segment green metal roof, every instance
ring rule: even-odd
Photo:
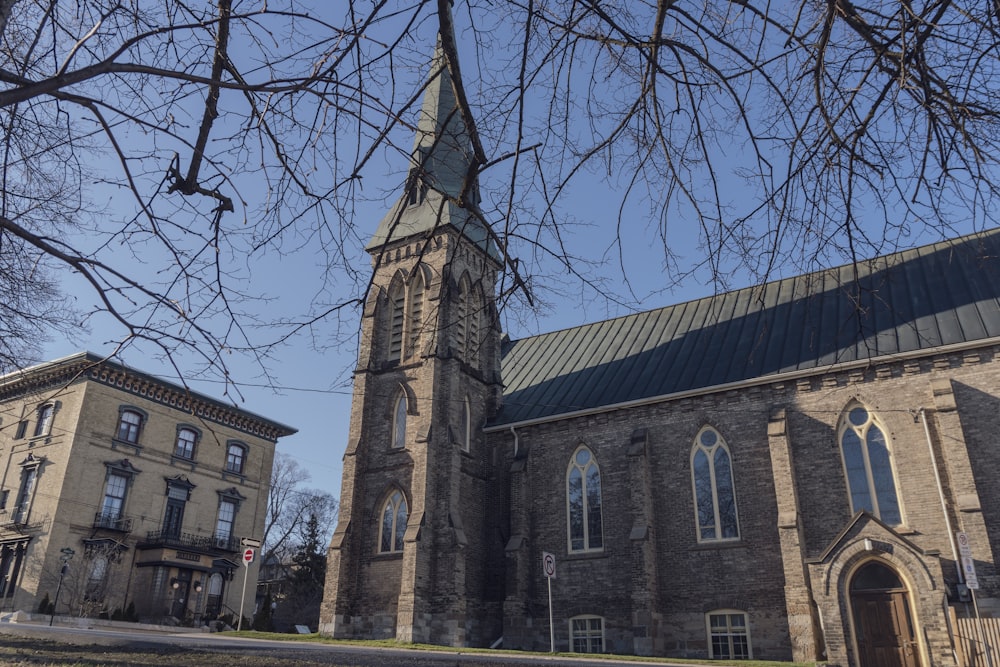
[[[471,135],[459,109],[455,93],[451,70],[448,65],[439,38],[437,43],[418,121],[415,142],[410,165],[411,177],[418,171],[426,191],[420,202],[411,204],[405,191],[382,220],[366,249],[374,253],[397,241],[414,237],[425,237],[444,226],[450,225],[494,258],[500,257],[478,208],[479,198],[478,182],[473,183],[468,197],[463,197],[464,186],[474,159]],[[461,199],[463,206],[456,205]]]
[[[510,342],[501,350],[505,405],[490,427],[551,418],[573,412],[701,390],[773,376],[910,353],[930,352],[940,347],[986,340],[1000,335],[1000,230],[993,230],[845,266],[789,278],[666,307]]]

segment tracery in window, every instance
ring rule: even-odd
[[[839,439],[849,491],[852,512],[867,511],[891,526],[902,524],[902,514],[897,492],[892,456],[884,431],[873,414],[859,403],[853,402],[847,409],[841,420]]]
[[[391,448],[399,449],[405,447],[406,439],[407,401],[405,393],[401,389],[394,404],[392,428]]]
[[[580,446],[573,454],[567,470],[567,506],[569,551],[574,552],[598,550],[603,549],[602,497],[600,469],[591,451],[585,446]]]
[[[716,430],[710,427],[704,427],[696,438],[691,458],[692,476],[699,541],[727,540],[739,538],[738,518],[730,453],[724,440]]]
[[[386,553],[399,552],[403,550],[403,540],[406,529],[408,513],[407,503],[401,491],[397,489],[392,492],[383,506],[381,514],[379,552]]]

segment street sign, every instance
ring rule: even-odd
[[[543,552],[543,568],[545,576],[550,579],[556,577],[555,562],[555,558],[554,554],[547,552]]]
[[[971,556],[961,556],[962,569],[967,587],[971,590],[979,590],[979,585],[978,578],[975,569],[974,561]]]
[[[254,548],[246,548],[243,554],[243,563],[247,568],[253,562],[255,554]]]
[[[968,537],[965,532],[957,532],[956,535],[959,553],[961,556],[968,557],[972,557],[972,552]]]
[[[258,539],[254,538],[246,537],[242,537],[240,541],[241,546],[254,548],[259,549],[262,545],[262,541]]]

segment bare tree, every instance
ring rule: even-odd
[[[145,341],[171,356],[195,355],[207,369],[226,374],[225,352],[252,354],[265,370],[276,345],[302,333],[325,345],[351,338],[368,279],[356,251],[371,232],[369,221],[355,219],[364,202],[398,196],[365,185],[391,167],[405,173],[411,154],[413,123],[435,34],[456,77],[459,110],[472,133],[473,166],[458,202],[467,205],[477,182],[485,188],[482,210],[505,254],[503,296],[521,299],[545,282],[531,277],[569,275],[587,290],[629,304],[634,295],[609,290],[606,278],[627,279],[627,238],[638,233],[658,238],[666,286],[702,269],[722,286],[734,270],[767,277],[777,268],[883,253],[920,235],[948,235],[958,219],[975,227],[990,225],[996,210],[1000,20],[993,3],[941,0],[890,2],[612,0],[434,1],[321,3],[218,0],[211,6],[179,2],[0,0],[0,121],[4,131],[0,164],[0,280],[28,296],[2,315],[15,341],[0,349],[0,364],[22,360],[38,329],[65,326],[52,285],[66,271],[75,273],[92,288],[85,315],[117,321],[124,342]],[[594,273],[598,257],[580,257],[568,235],[566,209],[578,180],[602,174],[621,211],[609,238],[621,274]],[[255,300],[274,298],[249,267],[295,253],[298,265],[317,265],[311,300],[288,312],[275,300],[264,310]],[[698,228],[702,254],[683,258],[673,251],[678,228]]]
[[[262,552],[264,562],[283,563],[290,560],[292,554],[306,540],[308,523],[313,516],[321,535],[331,535],[337,518],[337,501],[331,494],[306,487],[311,478],[309,472],[291,457],[278,452],[274,460],[268,498]]]

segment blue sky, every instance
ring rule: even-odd
[[[622,207],[622,198],[630,185],[628,173],[617,172],[613,166],[582,171],[552,214],[563,225],[561,239],[570,255],[590,261],[579,270],[615,296],[605,299],[570,275],[539,250],[554,243],[551,233],[540,238],[541,246],[519,245],[513,252],[532,270],[537,309],[517,307],[502,312],[502,325],[512,339],[704,296],[720,289],[703,267],[692,270],[676,289],[669,287],[678,275],[664,263],[663,242],[685,267],[698,266],[698,220],[688,211],[657,209],[649,203],[664,196],[653,187],[648,199],[633,196]],[[359,310],[352,306],[314,328],[303,331],[273,352],[267,362],[272,378],[262,378],[254,361],[235,355],[227,361],[239,391],[224,394],[226,384],[196,378],[197,361],[183,354],[176,359],[192,388],[299,429],[298,434],[281,440],[278,449],[296,459],[312,477],[303,485],[328,491],[339,497],[342,457],[349,427],[352,371],[355,364]],[[314,237],[290,239],[283,251],[234,258],[234,280],[252,294],[266,298],[255,305],[262,317],[293,318],[318,301],[356,297],[357,282],[345,272],[325,273],[322,245]],[[375,156],[359,183],[362,193],[350,216],[356,230],[344,236],[349,264],[364,280],[371,269],[363,247],[400,190],[407,166],[404,152],[388,150]],[[124,332],[100,314],[89,320],[90,332],[73,341],[57,340],[45,345],[43,357],[52,360],[84,349],[99,354],[112,354]],[[413,67],[392,70],[399,86],[392,94],[404,99],[412,92],[406,77],[424,77],[426,70],[417,71],[416,60],[428,64],[434,44],[434,26],[426,19],[414,32],[409,44]],[[503,194],[510,181],[509,159],[483,174],[484,210],[498,229],[502,226]],[[752,187],[732,173],[720,176],[720,195],[728,212],[754,208]],[[459,27],[466,84],[475,105],[479,95],[488,100],[491,82],[478,79],[484,68],[474,62],[475,51]],[[141,344],[123,350],[122,362],[176,382],[176,373]],[[515,47],[499,18],[494,26],[482,26],[489,41],[480,57],[485,61],[515,57],[502,49]],[[127,219],[134,204],[125,191],[98,187],[91,193],[110,214]],[[498,129],[489,150],[499,155],[511,150],[508,119],[481,108],[483,125]],[[719,145],[717,158],[734,172],[753,163],[740,144]],[[269,194],[258,180],[242,183],[246,208],[232,215],[252,215]],[[95,297],[71,274],[65,281],[66,292],[77,298],[85,311]],[[539,212],[535,182],[517,193],[526,198],[520,216]],[[544,120],[544,90],[527,102],[528,110]],[[412,145],[413,135],[398,127],[392,141],[403,150]],[[725,287],[738,288],[754,282],[754,275],[737,273]],[[772,278],[799,272],[797,267],[776,266]],[[909,246],[937,240],[926,231],[926,236],[907,239]],[[540,136],[526,135],[525,145],[541,140]],[[147,175],[154,180],[162,176],[152,167]],[[196,128],[197,114],[183,121]]]

